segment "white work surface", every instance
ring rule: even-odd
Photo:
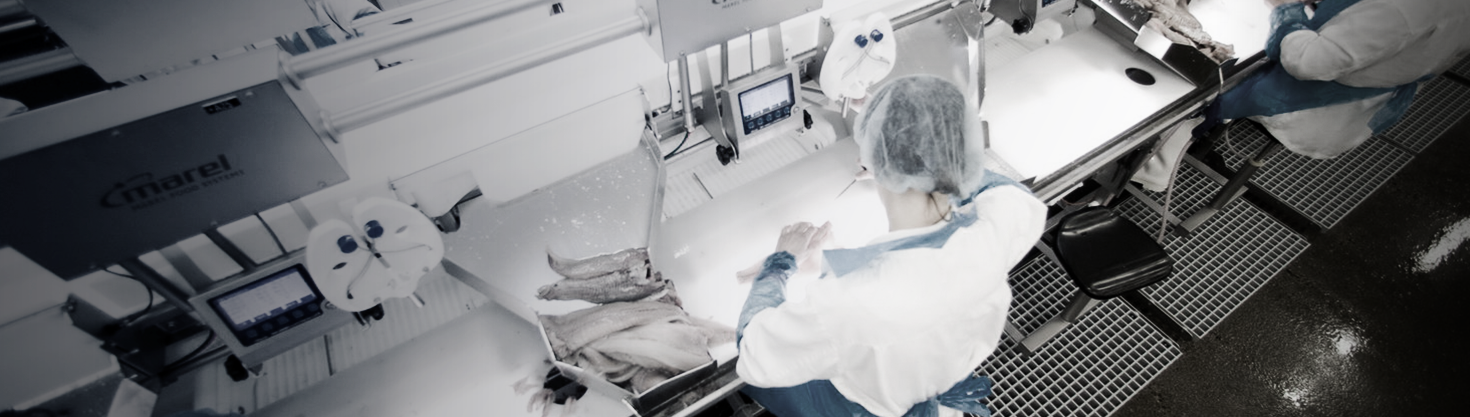
[[[1119,43],[1094,28],[1088,28],[1041,48],[987,74],[987,90],[981,114],[990,124],[992,148],[1024,178],[1042,178],[1054,173],[1190,92],[1194,87],[1148,55]],[[1238,58],[1247,58],[1262,50],[1269,27],[1269,9],[1261,0],[1198,0],[1190,4],[1190,10],[1214,39],[1233,45]],[[1149,87],[1129,81],[1124,72],[1128,68],[1140,68],[1152,74],[1157,82]]]
[[[1094,28],[1088,28],[1024,56],[987,75],[987,90],[981,113],[982,118],[989,122],[992,148],[1024,178],[1044,177],[1054,173],[1190,92],[1193,86],[1146,54],[1125,47]],[[1130,81],[1125,74],[1127,68],[1139,68],[1152,74],[1157,81],[1154,85],[1145,86]]]

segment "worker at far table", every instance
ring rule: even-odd
[[[986,417],[990,411],[978,401],[990,394],[991,380],[975,371],[995,350],[1003,331],[1011,298],[1006,276],[1039,238],[1045,218],[1046,207],[1022,186],[983,168],[976,116],[956,86],[935,76],[912,76],[891,81],[870,99],[854,130],[862,164],[873,172],[880,200],[886,210],[890,232],[861,248],[818,251],[830,227],[800,223],[786,227],[752,287],[737,326],[738,374],[749,386],[743,391],[779,416],[916,416],[959,415],[961,411]],[[824,276],[811,282],[803,298],[786,299],[785,281],[800,270],[813,269],[812,260],[825,261]]]
[[[1320,159],[1337,157],[1397,123],[1412,102],[1419,83],[1434,77],[1470,53],[1470,0],[1324,0],[1316,3],[1315,14],[1308,18],[1306,4],[1298,0],[1266,0],[1276,6],[1272,14],[1272,30],[1266,45],[1266,55],[1274,62],[1227,93],[1206,112],[1212,121],[1251,117],[1294,153]]]

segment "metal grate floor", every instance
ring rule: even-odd
[[[1454,73],[1462,77],[1470,78],[1470,56],[1468,56],[1457,64],[1449,69],[1448,72]]]
[[[1445,77],[1437,77],[1421,85],[1417,92],[1413,103],[1401,121],[1380,136],[1400,144],[1416,153],[1422,151],[1470,112],[1470,88]]]
[[[997,383],[987,403],[996,416],[1107,416],[1119,408],[1182,354],[1177,346],[1121,300],[1110,300],[1099,305],[1032,355],[1020,354],[1016,342],[1004,337],[996,352],[981,368]],[[1048,258],[1037,257],[1011,277],[1015,300],[1010,317],[1025,331],[1029,332],[1060,311],[1069,298],[1074,287],[1058,266]]]
[[[1356,148],[1334,159],[1316,160],[1284,150],[1272,158],[1250,181],[1324,228],[1332,227],[1412,159],[1412,155],[1397,148],[1375,136]],[[1268,141],[1265,130],[1255,123],[1241,122],[1231,126],[1231,139],[1238,154],[1227,149],[1223,143],[1216,145],[1216,151],[1223,155],[1230,166],[1239,168],[1246,155],[1254,155]],[[1417,121],[1406,120],[1404,126]]]
[[[1175,260],[1175,271],[1172,277],[1140,291],[1196,337],[1202,337],[1309,246],[1306,240],[1243,199],[1237,199],[1188,237],[1182,238],[1166,234],[1164,247]],[[1186,217],[1221,187],[1191,166],[1183,166],[1179,172],[1174,195],[1179,208],[1170,208],[1175,216]],[[1161,216],[1136,199],[1131,199],[1119,205],[1117,209],[1123,216],[1137,223],[1152,234],[1157,231]],[[1144,191],[1150,198],[1162,202],[1163,194]]]

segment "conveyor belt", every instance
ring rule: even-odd
[[[997,416],[1050,416],[1054,415],[1109,416],[1182,354],[1175,344],[1123,301],[1115,299],[1100,304],[1034,354],[1021,354],[1014,341],[1003,337],[1000,348],[981,367],[996,383],[993,394],[986,402]],[[1057,265],[1045,257],[1039,257],[1013,275],[1011,281],[1016,300],[1013,304],[1012,317],[1024,331],[1029,331],[1061,310],[1075,288]]]
[[[1444,77],[1438,77],[1421,85],[1410,108],[1400,123],[1382,134],[1383,137],[1402,145],[1416,153],[1421,152],[1446,131],[1460,121],[1470,110],[1470,87]],[[1462,65],[1461,70],[1470,71],[1470,66]]]
[[[1412,155],[1375,136],[1356,148],[1334,159],[1316,160],[1287,151],[1279,152],[1250,181],[1324,228],[1332,227],[1412,159]],[[1244,154],[1254,154],[1266,143],[1265,131],[1254,123],[1236,123],[1231,130],[1231,140],[1237,153],[1229,151],[1223,143],[1216,145],[1216,151],[1223,155],[1231,167],[1241,166]],[[1427,123],[1421,120],[1407,120],[1402,124]]]
[[[1306,240],[1246,201],[1239,198],[1185,239],[1166,234],[1165,247],[1176,262],[1173,276],[1140,291],[1196,337],[1202,337],[1309,246]],[[1186,217],[1219,190],[1220,186],[1192,167],[1184,166],[1179,172],[1174,195],[1175,207],[1171,209],[1175,216]],[[1118,208],[1121,214],[1153,233],[1159,223],[1159,214],[1136,199],[1123,202]],[[1162,201],[1162,193],[1144,192],[1153,199]]]

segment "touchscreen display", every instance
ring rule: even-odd
[[[743,120],[748,121],[783,108],[790,107],[794,102],[791,79],[789,74],[738,94]]]
[[[297,307],[317,300],[318,296],[308,282],[301,265],[296,265],[251,284],[210,300],[211,304],[228,324],[237,331],[242,331],[255,325],[283,315]]]

